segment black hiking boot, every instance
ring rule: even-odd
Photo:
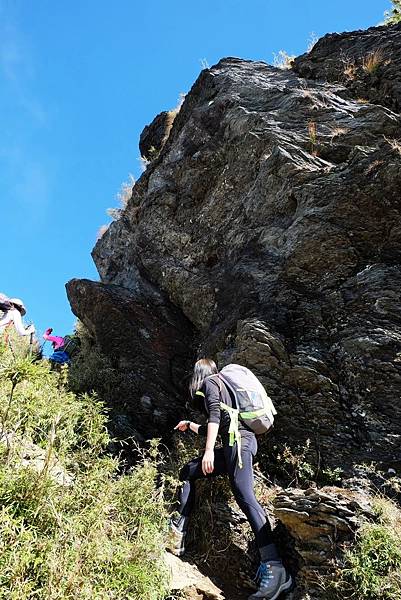
[[[261,599],[272,600],[276,600],[282,592],[287,591],[292,587],[292,578],[290,574],[288,574],[284,566],[280,563],[269,563],[261,562],[256,577],[256,581],[259,585],[259,589],[250,596],[248,600],[257,600]]]

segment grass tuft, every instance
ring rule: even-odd
[[[273,53],[273,64],[275,67],[284,70],[292,69],[292,65],[296,55],[290,55],[284,50],[279,50],[278,53]]]
[[[0,441],[0,599],[23,600],[94,600],[161,600],[166,596],[168,579],[162,559],[166,519],[162,493],[156,484],[158,477],[157,460],[154,449],[149,453],[142,453],[135,467],[123,476],[119,476],[118,461],[105,453],[110,440],[106,427],[107,416],[102,403],[92,394],[75,395],[66,387],[65,373],[51,371],[48,361],[38,360],[25,340],[12,336],[7,343],[0,337],[0,411],[2,434]],[[68,484],[62,482],[52,474],[55,467],[69,474]]]
[[[343,568],[338,570],[336,579],[332,581],[326,581],[324,586],[330,598],[333,592],[336,598],[344,599],[353,598],[360,600],[401,600],[401,511],[394,503],[383,497],[377,497],[374,502],[373,507],[376,517],[375,522],[366,522],[357,533],[356,542],[352,548],[346,552]]]
[[[384,58],[383,53],[380,49],[376,49],[365,56],[362,61],[362,69],[367,73],[373,75],[384,62]]]

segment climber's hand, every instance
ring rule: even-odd
[[[174,428],[174,430],[178,430],[184,432],[189,428],[189,425],[190,421],[186,420],[181,420]]]
[[[212,450],[205,450],[202,461],[202,470],[205,476],[206,475],[212,473],[213,473],[214,467],[214,451]]]

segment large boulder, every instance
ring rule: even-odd
[[[103,351],[125,357],[134,378],[143,383],[131,392],[137,404],[147,389],[143,382],[152,382],[152,403],[163,407],[173,401],[168,364],[174,355],[180,365],[189,365],[196,347],[198,355],[218,356],[220,365],[233,360],[244,363],[261,377],[279,409],[273,443],[303,445],[310,439],[308,460],[313,464],[352,470],[353,464],[371,460],[400,465],[401,415],[401,326],[400,315],[401,251],[401,154],[396,142],[400,129],[400,115],[381,105],[354,101],[344,85],[313,80],[257,62],[228,58],[201,73],[180,110],[161,153],[140,178],[121,218],[113,223],[92,251],[102,284],[76,281],[67,288],[74,313],[94,330]],[[116,289],[126,298],[121,311],[110,298]],[[400,58],[396,44],[387,53],[394,63]]]
[[[170,115],[169,111],[163,111],[157,115],[151,123],[144,128],[140,136],[139,144],[140,156],[147,160],[151,160],[155,158],[162,148],[165,142],[168,131],[170,127]]]
[[[79,316],[97,343],[99,351],[110,358],[112,368],[118,375],[118,380],[113,383],[111,370],[109,385],[112,412],[113,430],[121,437],[131,436],[141,439],[169,433],[180,416],[184,414],[186,395],[187,374],[189,367],[188,359],[191,355],[192,331],[191,323],[168,301],[164,294],[155,292],[150,285],[138,279],[137,289],[128,289],[121,286],[98,283],[87,280],[71,280],[67,286],[67,293],[74,313]]]

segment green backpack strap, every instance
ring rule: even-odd
[[[236,409],[229,406],[222,402],[220,402],[220,406],[221,410],[225,410],[229,414],[230,418],[229,437],[229,445],[233,446],[236,441],[237,445],[237,449],[238,461],[239,468],[243,468],[241,453],[241,435],[239,431],[239,411]]]

